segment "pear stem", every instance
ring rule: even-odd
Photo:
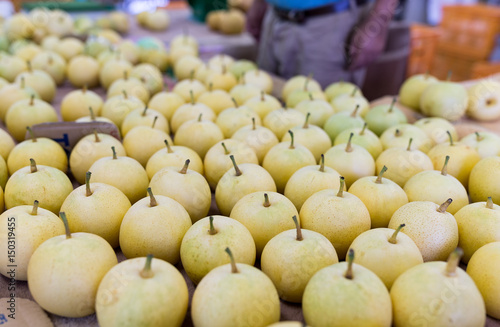
[[[311,115],[311,114],[309,111],[306,116],[306,117],[303,127],[305,129],[309,128],[309,119]]]
[[[32,158],[30,158],[30,172],[33,173],[37,172],[37,168],[35,160]]]
[[[68,239],[72,238],[70,231],[69,226],[65,212],[60,212],[59,214],[64,225],[65,229],[66,239]]]
[[[235,108],[238,108],[239,107],[237,102],[234,97],[232,98],[231,99],[233,103]]]
[[[389,108],[388,113],[392,113],[393,111],[394,106],[397,100],[397,99],[398,98],[394,97]]]
[[[350,248],[347,257],[347,262],[348,266],[345,274],[344,277],[351,280],[353,279],[353,273],[352,268],[354,257],[354,250]]]
[[[172,149],[171,148],[167,139],[165,139],[164,142],[167,148],[167,153],[173,153]]]
[[[25,79],[23,75],[21,78],[20,85],[21,89],[24,89],[25,87]]]
[[[230,155],[230,158],[233,164],[236,174],[236,176],[241,176],[242,174],[241,170],[240,170],[235,161],[235,159],[233,155]]]
[[[252,117],[252,130],[256,130],[256,124],[255,117]]]
[[[128,95],[126,91],[124,90],[122,90],[122,93],[124,97],[124,99],[128,99]]]
[[[202,120],[202,113],[200,113],[197,120],[199,122],[203,121]]]
[[[209,217],[210,228],[208,232],[209,232],[209,235],[213,235],[217,234],[217,230],[215,228],[213,223],[214,217],[212,216]]]
[[[150,254],[146,257],[146,262],[144,267],[142,271],[141,269],[140,276],[143,278],[152,278],[154,275],[153,270],[152,272],[151,267],[153,256],[154,255]]]
[[[26,128],[30,135],[32,140],[32,142],[37,142],[37,139],[32,129],[30,128],[32,127],[27,126]]]
[[[442,169],[441,172],[442,175],[445,176],[447,175],[447,166],[450,158],[451,157],[447,156],[445,157],[445,161]]]
[[[342,176],[340,176],[340,181],[339,190],[337,194],[337,197],[343,197],[343,193],[345,182],[345,178]]]
[[[90,186],[90,182],[91,174],[92,174],[89,170],[86,174],[85,182],[86,186],[86,195],[87,197],[92,195],[94,193],[91,190]]]
[[[359,103],[355,108],[351,114],[351,117],[356,117],[360,106],[359,107]]]
[[[408,144],[407,151],[411,151],[411,147],[413,140],[413,138],[410,138]]]
[[[117,160],[118,158],[117,159],[117,154],[114,146],[111,147],[113,155],[113,160]]]
[[[229,247],[226,247],[225,252],[229,255],[231,263],[231,273],[239,273],[238,269],[237,268],[233,255]]]
[[[356,85],[350,95],[352,97],[354,97],[358,89]]]
[[[310,101],[313,101],[314,100],[313,96],[311,92],[309,92],[308,95]]]
[[[224,149],[225,155],[229,155],[230,153],[227,148],[224,142],[221,143],[221,144]]]
[[[352,139],[354,135],[354,133],[350,133],[350,136],[347,144],[345,150],[347,152],[352,152],[353,150],[351,142],[352,142]]]
[[[403,227],[405,227],[405,226],[404,222],[403,224],[400,224],[391,237],[388,241],[392,244],[396,244],[397,242],[397,236],[399,232],[400,232]]]
[[[194,79],[195,70],[194,69],[190,71],[189,78],[190,81],[193,81]]]
[[[100,138],[99,137],[96,129],[94,129],[95,142],[97,143],[100,142]]]
[[[456,270],[460,260],[463,255],[463,250],[460,248],[456,248],[450,255],[447,261],[447,263],[445,273],[447,276],[451,277],[456,275]]]
[[[437,211],[441,213],[445,213],[447,209],[452,202],[453,200],[451,198],[447,199],[443,204],[441,204],[437,210]]]
[[[400,130],[398,129],[395,130],[395,135],[396,137],[400,137],[402,134]]]
[[[260,97],[262,103],[263,102],[265,101],[265,92],[263,91],[261,91],[261,99]]]
[[[82,93],[84,93],[85,94],[88,89],[88,85],[86,84],[84,84],[82,88]]]
[[[290,130],[288,130],[288,134],[289,133],[291,137],[291,141],[289,149],[295,149],[294,142],[294,133]]]
[[[184,174],[186,174],[188,169],[188,167],[190,163],[190,159],[187,159],[185,162],[184,166],[183,167],[179,172],[179,173]]]
[[[362,129],[361,130],[359,134],[360,136],[364,135],[367,127],[367,123],[365,122]]]
[[[448,135],[450,143],[450,146],[453,146],[454,145],[452,136],[450,132],[450,131],[447,130],[446,132]]]
[[[325,169],[324,160],[324,154],[321,154],[320,161],[320,166],[319,170],[320,172],[324,172],[325,171],[324,167]]]
[[[91,106],[89,106],[89,111],[91,120],[94,121],[96,120],[96,117],[94,112]]]
[[[194,95],[192,90],[189,91],[190,95],[191,104],[194,105],[195,103]]]
[[[271,205],[270,200],[269,202],[269,197],[267,193],[264,193],[264,201],[263,206],[266,207],[270,207]]]
[[[295,224],[297,233],[296,234],[296,240],[298,241],[302,241],[303,239],[301,228],[296,215],[295,214],[292,218]]]
[[[146,116],[147,109],[148,109],[147,105],[146,105],[141,115],[144,117],[145,116]]]
[[[39,201],[37,200],[35,200],[34,203],[33,208],[31,214],[32,215],[37,215],[39,205]]]
[[[153,120],[152,126],[153,130],[155,127],[156,121],[157,123],[158,116],[155,116]]]
[[[29,105],[31,106],[35,105],[34,104],[35,95],[33,94],[31,94],[30,99]]]
[[[383,174],[387,171],[387,166],[386,168],[385,164],[378,175],[377,179],[376,179],[375,183],[380,184],[382,184],[382,178]]]
[[[125,70],[123,73],[123,78],[124,80],[128,80],[128,72]]]
[[[491,195],[490,197],[488,197],[486,204],[486,208],[491,209],[493,209],[493,204],[494,204],[492,200],[492,199]]]
[[[158,205],[156,198],[155,198],[153,193],[151,187],[148,187],[147,192],[149,194],[150,200],[150,207],[154,207]]]
[[[478,142],[482,140],[484,138],[480,136],[479,132],[476,131],[475,133],[476,137],[476,139]]]
[[[306,91],[308,90],[308,86],[310,79],[311,81],[312,76],[313,75],[309,74],[304,83],[304,89],[302,90]]]

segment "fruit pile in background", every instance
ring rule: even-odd
[[[96,313],[100,326],[149,325],[181,326],[188,311],[188,286],[177,268],[181,266],[196,287],[191,304],[191,317],[195,326],[276,326],[280,318],[280,300],[301,304],[306,323],[312,326],[406,326],[416,321],[437,326],[483,326],[487,315],[500,320],[500,206],[500,135],[481,130],[461,137],[451,121],[468,111],[471,116],[485,119],[485,112],[497,110],[493,82],[481,81],[471,88],[421,75],[409,79],[401,89],[400,102],[430,115],[411,124],[397,101],[372,107],[355,84],[336,82],[323,90],[313,76],[296,76],[285,82],[279,99],[272,95],[275,86],[271,76],[251,62],[220,54],[205,62],[198,57],[198,41],[190,35],[179,35],[167,46],[153,36],[132,42],[111,31],[104,21],[85,41],[56,34],[48,27],[35,27],[33,12],[15,15],[4,23],[0,34],[0,117],[8,131],[0,129],[0,209],[0,244],[5,250],[16,238],[16,254],[0,257],[0,273],[8,277],[7,260],[16,260],[16,280],[27,281],[35,302],[52,314],[76,318]],[[34,134],[32,125],[58,121],[58,112],[64,122],[106,122],[117,126],[123,140],[92,130],[75,145],[68,157],[57,142]],[[56,110],[52,104],[59,86],[68,81],[73,87]],[[163,87],[164,71],[171,66],[177,81],[171,90]],[[69,22],[64,13],[56,13],[69,33],[74,33],[78,20]],[[118,263],[115,252],[120,249],[127,259]],[[101,97],[95,87],[106,89],[106,96]],[[458,266],[460,261],[467,264],[467,272]]]

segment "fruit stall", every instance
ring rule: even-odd
[[[500,326],[500,73],[487,58],[500,31],[498,6],[468,6],[467,14],[447,6],[441,26],[412,25],[404,64],[391,83],[398,86],[379,97],[365,91],[367,87],[340,80],[324,87],[310,75],[299,75],[286,79],[257,67],[258,42],[245,30],[245,13],[252,2],[241,0],[213,8],[200,1],[176,1],[134,14],[107,2],[12,3],[17,12],[0,21],[0,250],[0,326],[253,326]],[[463,25],[452,24],[473,15],[474,37],[452,35]],[[480,51],[468,51],[469,42],[474,42]]]

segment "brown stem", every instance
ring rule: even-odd
[[[240,170],[235,161],[235,159],[233,155],[230,155],[230,158],[233,164],[236,174],[236,176],[241,176],[242,174],[241,170]]]
[[[347,262],[348,266],[345,274],[344,277],[351,280],[353,279],[353,271],[352,269],[354,257],[354,251],[353,249],[349,249],[347,257]]]
[[[157,200],[156,200],[152,191],[151,187],[148,187],[147,192],[150,198],[150,207],[154,207],[158,205]]]
[[[33,208],[31,214],[32,215],[37,215],[38,212],[39,202],[40,201],[36,200],[34,202]]]
[[[30,126],[27,126],[26,128],[30,135],[32,140],[32,142],[37,142],[37,139],[33,131]]]
[[[456,275],[456,270],[460,261],[460,260],[463,255],[463,250],[460,248],[456,248],[450,255],[448,258],[446,267],[445,271],[445,275],[449,276],[451,277]]]
[[[303,239],[301,228],[296,215],[295,214],[292,218],[295,224],[296,228],[296,240],[298,241],[302,241]]]
[[[309,74],[306,79],[304,83],[304,89],[302,90],[307,91],[308,89],[308,85],[312,77],[312,74]]]
[[[264,201],[263,206],[266,207],[270,207],[271,205],[270,201],[269,200],[268,194],[266,193],[264,193]]]
[[[382,178],[383,174],[387,171],[387,167],[384,165],[379,174],[375,182],[375,183],[380,184],[382,184]]]
[[[94,129],[95,142],[97,143],[100,142],[100,138],[99,137],[96,129]]]
[[[324,166],[325,168],[324,161],[324,154],[321,154],[320,161],[320,166],[319,170],[320,172],[324,172],[325,171]]]
[[[91,190],[90,186],[90,182],[91,174],[92,174],[89,170],[86,174],[85,182],[86,186],[86,195],[87,197],[92,195],[94,193]]]
[[[351,114],[351,117],[356,117],[360,106],[358,103],[355,108]]]
[[[59,214],[64,225],[65,229],[66,239],[68,239],[72,238],[70,231],[69,226],[65,212],[60,212]]]
[[[367,123],[365,122],[362,129],[361,130],[359,134],[360,136],[364,135],[367,127]]]
[[[487,198],[486,207],[486,208],[491,209],[493,209],[493,206],[494,204],[492,200],[492,197],[491,196]]]
[[[261,91],[261,102],[264,102],[265,100],[265,92],[263,91]]]
[[[445,161],[442,169],[441,172],[442,175],[445,176],[447,175],[447,166],[450,158],[451,157],[447,156],[445,157]]]
[[[394,97],[389,108],[388,113],[392,113],[393,111],[394,106],[397,100],[397,99],[398,98]]]
[[[441,213],[445,213],[447,209],[452,202],[453,200],[451,198],[447,199],[443,204],[441,204],[437,210],[437,211]]]
[[[82,88],[82,93],[86,94],[84,93],[86,93],[88,89],[88,85],[86,84],[84,84]]]
[[[167,153],[173,153],[173,151],[170,146],[167,139],[165,139],[164,142],[167,148]]]
[[[239,273],[238,269],[237,268],[236,263],[234,259],[233,255],[229,247],[226,247],[225,252],[229,255],[231,263],[231,273]]]
[[[395,132],[395,137],[400,137],[402,134],[402,132],[398,129],[396,129]]]
[[[200,113],[197,120],[199,122],[203,121],[202,120],[202,113]]]
[[[32,158],[30,158],[30,172],[33,173],[37,172],[37,168],[35,160]]]
[[[123,73],[123,78],[124,80],[128,80],[128,72],[125,70]]]
[[[122,93],[124,97],[124,99],[128,99],[128,95],[126,91],[124,90],[122,90]]]
[[[184,174],[186,174],[190,163],[190,159],[187,159],[185,162],[184,166],[183,167],[179,172],[179,173]]]
[[[345,178],[342,176],[339,177],[340,181],[339,190],[337,194],[337,197],[343,197],[343,193],[345,182]]]
[[[397,236],[399,232],[400,232],[403,227],[405,227],[405,226],[404,222],[403,224],[400,224],[391,237],[388,241],[393,244],[396,244],[397,242]]]
[[[209,232],[208,230],[209,235],[213,235],[217,234],[217,230],[215,228],[213,222],[214,218],[215,217],[211,216],[209,218],[210,227]]]
[[[310,101],[313,101],[314,100],[313,96],[311,92],[309,92],[308,95]]]
[[[482,140],[483,138],[484,137],[480,136],[479,132],[476,131],[475,133],[476,137],[476,141],[478,141],[478,142]]]
[[[352,144],[352,139],[354,135],[354,133],[350,133],[350,136],[347,144],[345,150],[347,152],[351,152],[353,151]]]
[[[148,254],[148,255],[146,258],[146,260],[144,268],[140,271],[140,275],[141,277],[146,279],[154,277],[154,274],[152,270],[151,271],[151,267],[153,256],[152,254]]]

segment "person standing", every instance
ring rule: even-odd
[[[375,60],[384,48],[390,22],[398,5],[398,0],[255,0],[247,16],[247,29],[259,42],[257,64],[263,69],[287,79],[297,75],[312,75],[323,87],[340,80],[352,82],[361,87],[367,65]]]

